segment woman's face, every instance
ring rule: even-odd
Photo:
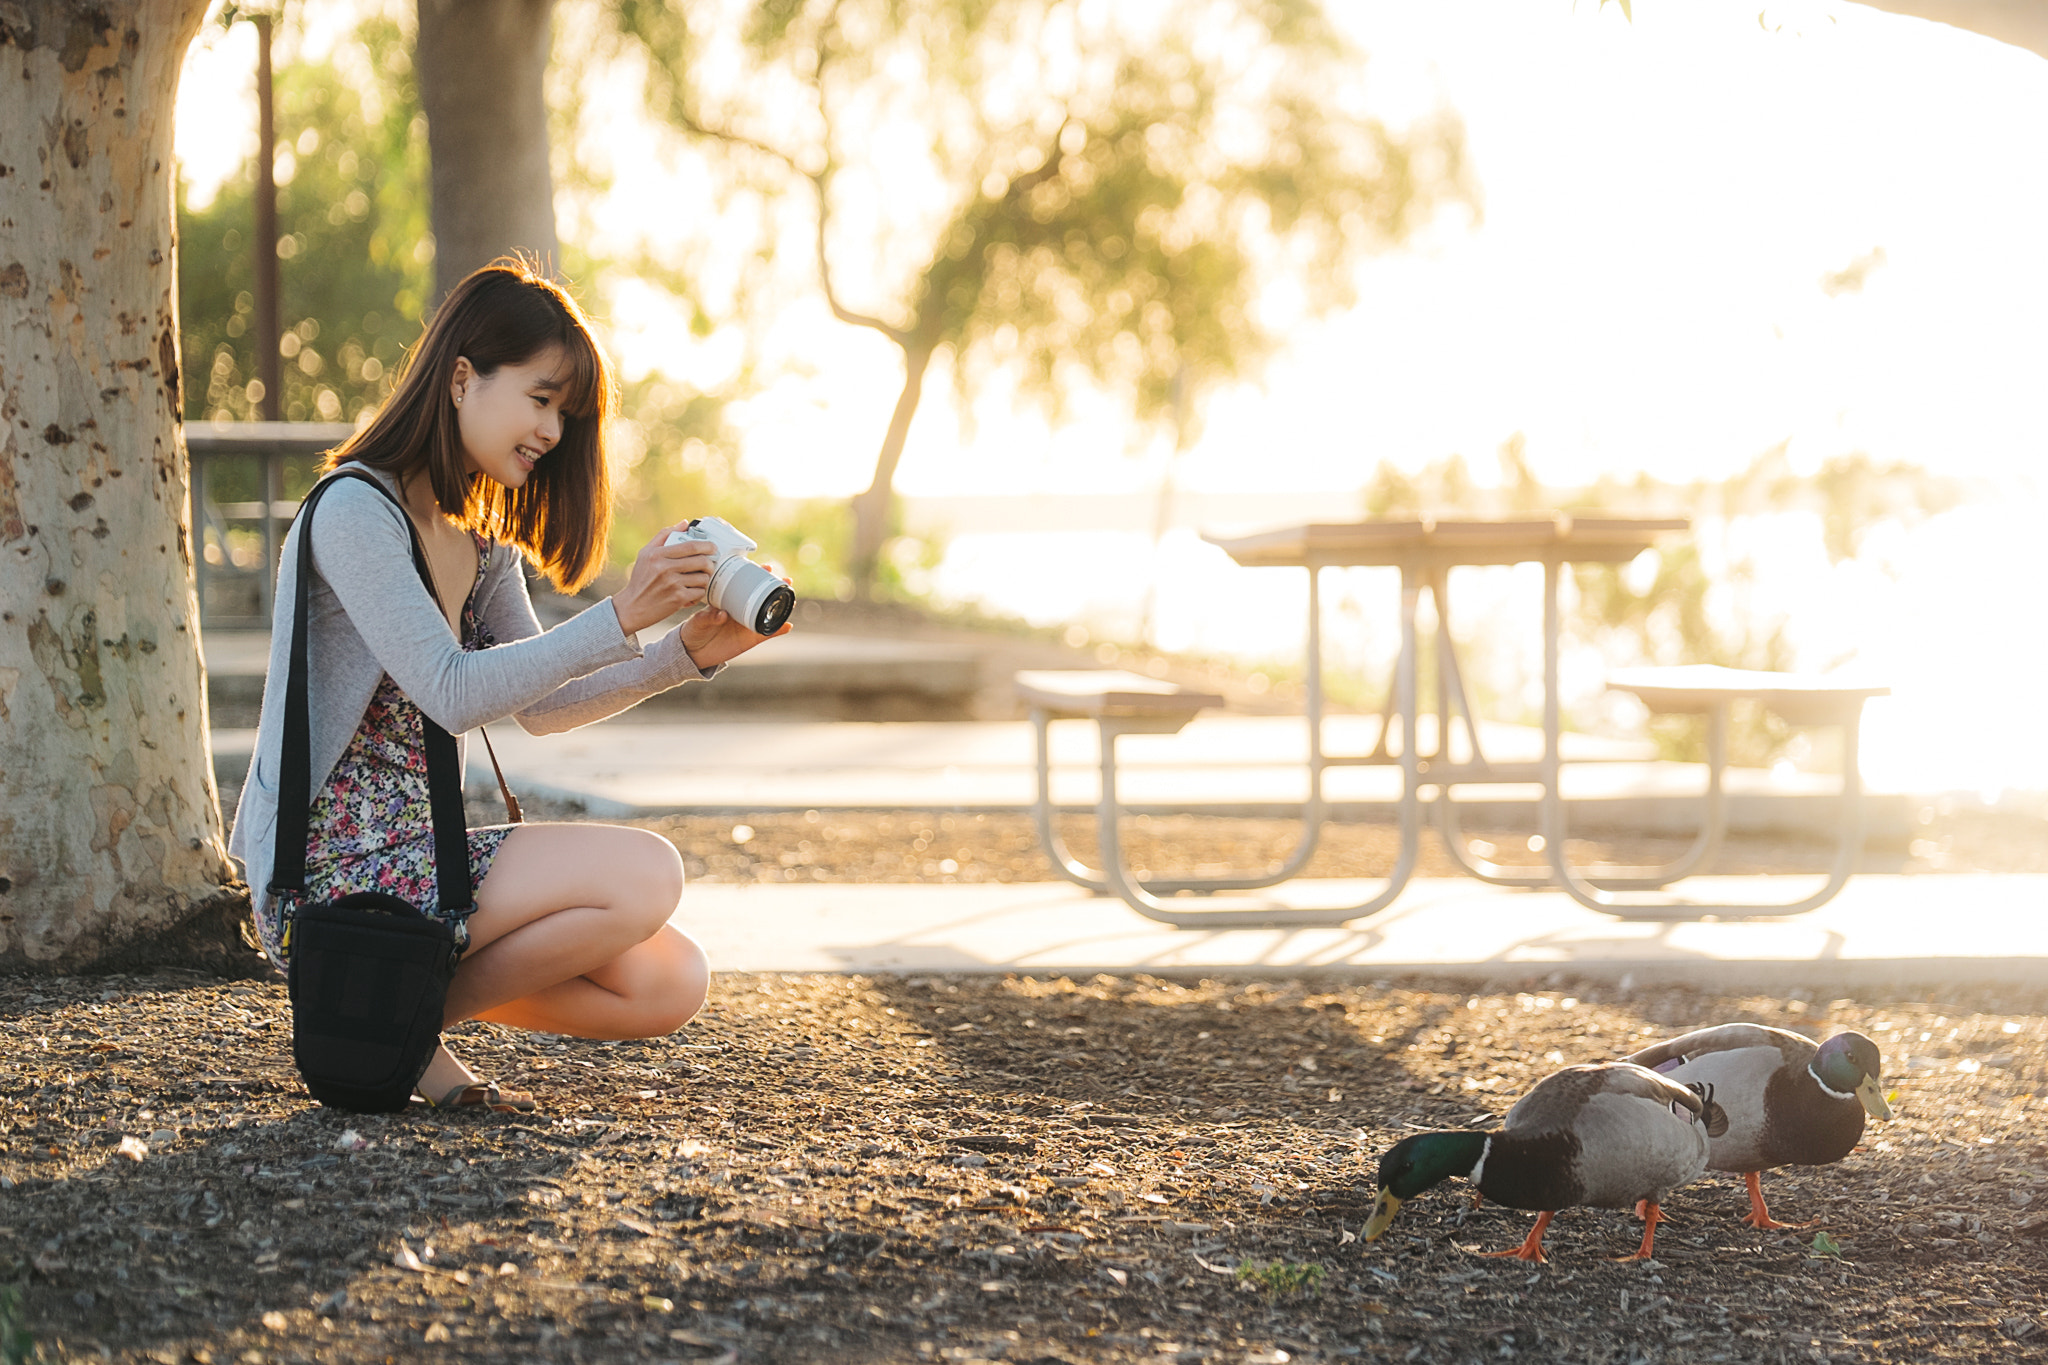
[[[479,375],[465,357],[457,360],[451,388],[467,470],[511,488],[522,487],[534,466],[561,438],[563,417],[560,408],[563,387],[573,370],[561,345],[551,343],[525,362],[504,365],[490,375]]]

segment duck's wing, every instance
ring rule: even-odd
[[[1717,1053],[1766,1050],[1774,1054],[1773,1068],[1782,1063],[1803,1066],[1810,1061],[1818,1046],[1810,1040],[1792,1032],[1752,1023],[1729,1023],[1691,1031],[1628,1055],[1625,1061],[1668,1074],[1678,1067]]]
[[[1684,1035],[1635,1055],[1653,1059],[1661,1077],[1682,1085],[1710,1087],[1714,1099],[1725,1115],[1725,1126],[1714,1134],[1710,1164],[1718,1170],[1749,1171],[1782,1163],[1774,1152],[1782,1134],[1775,1134],[1771,1096],[1777,1093],[1782,1108],[1784,1090],[1795,1086],[1816,1046],[1801,1036],[1759,1025],[1729,1024]]]
[[[1570,1066],[1543,1078],[1509,1110],[1502,1127],[1509,1134],[1532,1136],[1573,1127],[1593,1097],[1604,1093],[1631,1096],[1666,1106],[1678,1105],[1696,1118],[1705,1116],[1706,1104],[1700,1092],[1639,1065],[1627,1062],[1607,1062]]]
[[[1601,1089],[1600,1073],[1607,1063],[1568,1066],[1542,1078],[1511,1107],[1503,1121],[1503,1131],[1512,1136],[1533,1137],[1570,1129],[1588,1100]]]
[[[1612,1062],[1570,1067],[1546,1077],[1510,1110],[1503,1129],[1510,1139],[1530,1141],[1552,1134],[1569,1135],[1576,1202],[1611,1207],[1627,1206],[1642,1198],[1659,1198],[1671,1188],[1695,1180],[1704,1169],[1708,1152],[1707,1119],[1720,1113],[1702,1092],[1630,1063]]]

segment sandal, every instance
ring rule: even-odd
[[[447,1109],[465,1107],[484,1107],[500,1113],[533,1113],[537,1105],[529,1092],[502,1090],[496,1082],[483,1081],[459,1084],[437,1099],[426,1095],[421,1096],[432,1109]]]

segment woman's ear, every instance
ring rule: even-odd
[[[459,406],[462,402],[467,389],[476,376],[476,371],[466,357],[458,356],[452,372],[450,392],[453,402]]]

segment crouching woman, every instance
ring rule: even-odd
[[[383,891],[439,912],[421,714],[456,736],[508,715],[533,734],[558,732],[605,718],[673,686],[702,680],[765,637],[708,605],[643,649],[637,633],[705,601],[713,552],[703,540],[667,546],[668,526],[641,549],[621,591],[544,631],[525,588],[527,559],[565,593],[584,585],[602,565],[611,516],[605,438],[617,385],[574,299],[523,264],[502,262],[468,276],[439,307],[381,413],[329,456],[328,468],[367,469],[394,497],[351,478],[327,491],[313,520],[308,632],[311,785],[305,894],[315,903],[358,891]],[[683,896],[683,864],[671,843],[650,831],[585,823],[526,823],[468,830],[475,910],[454,932],[467,941],[447,996],[446,1024],[475,1019],[599,1040],[659,1036],[681,1027],[705,1002],[709,971],[701,947],[671,923]],[[284,907],[268,894],[300,522],[288,534],[278,577],[268,679],[255,750],[229,842],[253,889],[256,928],[267,955],[281,966]],[[534,1102],[478,1076],[443,1045],[416,1088],[429,1103],[529,1110]],[[416,531],[432,577],[430,592],[413,558]]]

